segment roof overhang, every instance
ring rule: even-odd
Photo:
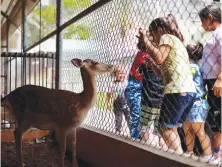
[[[22,21],[22,4],[23,0],[19,0],[15,3],[13,8],[11,9],[10,13],[5,12],[8,10],[5,8],[9,8],[10,6],[10,2],[8,1],[15,1],[13,0],[5,0],[6,1],[7,1],[9,5],[2,5],[1,13],[2,17],[5,17],[9,19],[10,26],[8,31],[9,33],[9,37],[14,33],[17,28],[21,25]],[[41,0],[25,0],[27,1],[26,6],[26,14],[28,15],[34,8],[39,2]],[[6,41],[6,40],[7,34],[6,36],[7,28],[7,22],[3,20],[3,23],[1,27],[1,42]],[[4,0],[1,1],[4,3]]]

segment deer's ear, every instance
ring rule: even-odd
[[[72,59],[71,61],[73,65],[79,68],[81,68],[83,65],[83,63],[81,59]]]

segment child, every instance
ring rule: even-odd
[[[205,127],[205,121],[208,113],[209,105],[206,99],[206,90],[203,83],[203,78],[201,70],[199,65],[198,62],[202,57],[202,51],[203,47],[200,43],[196,45],[187,45],[187,51],[189,56],[190,62],[191,71],[193,75],[193,80],[195,84],[197,92],[194,101],[193,105],[188,115],[186,120],[183,125],[183,127],[186,139],[187,150],[187,154],[191,156],[193,155],[193,151],[194,145],[195,135],[197,136],[201,144],[201,146],[203,150],[203,156],[199,159],[204,162],[213,161],[210,140],[208,136],[205,132],[204,125]]]
[[[209,5],[204,8],[199,12],[199,16],[201,20],[203,28],[207,31],[212,31],[212,36],[205,42],[203,50],[203,55],[201,67],[203,72],[203,77],[205,85],[206,84],[208,92],[208,100],[210,107],[209,112],[207,118],[207,122],[209,123],[210,127],[213,132],[213,137],[211,142],[213,147],[214,155],[218,162],[221,162],[221,107],[222,85],[221,59],[222,41],[222,36],[221,13],[221,8],[215,4],[213,5]]]
[[[146,57],[150,57],[149,56],[148,54],[141,51],[138,51],[134,59],[130,72],[128,80],[128,84],[125,90],[125,96],[127,100],[128,105],[130,109],[131,119],[131,124],[130,133],[131,137],[136,138],[136,139],[140,138],[139,130],[138,128],[140,115],[141,107],[141,100],[142,86],[142,82],[143,76],[140,70],[139,70],[141,65],[145,60]],[[144,46],[141,44],[143,43],[138,43],[137,47],[142,49]]]
[[[144,76],[143,81],[142,98],[141,103],[141,107],[140,122],[139,129],[141,130],[140,134],[141,138],[149,144],[150,143],[155,146],[165,146],[165,149],[166,148],[164,140],[160,136],[156,135],[159,132],[155,132],[154,133],[156,124],[159,119],[160,113],[160,108],[162,104],[163,96],[163,88],[162,77],[160,76],[161,72],[161,70],[158,65],[155,64],[151,58],[147,58],[145,63],[141,66],[141,70]]]
[[[163,91],[163,86],[162,81],[161,70],[159,66],[154,63],[154,62],[149,55],[147,55],[144,62],[140,65],[139,72],[140,70],[142,75],[143,74],[142,84],[143,86],[142,90],[141,107],[140,120],[139,124],[140,138],[148,144],[150,144],[150,143],[154,146],[160,146],[164,145],[164,142],[162,138],[154,134],[155,128],[155,124],[159,118],[159,114],[161,103],[162,105]],[[139,40],[138,45],[137,45],[139,50],[143,52],[145,51],[145,44],[144,42]]]
[[[126,121],[129,128],[130,128],[130,113],[129,108],[127,104],[127,102],[124,95],[124,91],[127,84],[126,75],[125,77],[126,73],[124,72],[124,68],[121,66],[119,66],[117,71],[119,72],[114,75],[115,79],[115,82],[114,80],[113,86],[111,91],[112,97],[113,98],[115,99],[113,103],[113,110],[115,117],[115,129],[118,134],[120,134],[122,125],[122,116],[124,115]]]
[[[175,31],[175,25],[173,29],[172,27],[173,23],[167,18],[157,18],[150,23],[149,29],[150,33],[154,40],[158,45],[156,48],[147,37],[145,32],[143,32],[141,28],[139,31],[140,37],[146,44],[146,50],[157,64],[161,64],[162,71],[163,75],[164,95],[163,101],[160,112],[160,117],[159,121],[160,125],[160,132],[164,139],[167,145],[171,150],[177,154],[182,154],[183,152],[180,139],[177,130],[178,126],[181,126],[184,121],[191,105],[196,92],[196,88],[195,87],[192,79],[192,75],[189,69],[189,58],[186,49],[183,44],[180,35],[177,33],[180,31]]]

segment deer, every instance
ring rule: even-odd
[[[106,64],[89,59],[83,60],[75,58],[71,60],[72,64],[76,67],[80,68],[81,75],[83,83],[83,91],[80,93],[75,93],[70,91],[53,89],[32,85],[27,85],[17,88],[10,93],[1,100],[3,105],[5,105],[11,112],[14,116],[17,122],[17,126],[14,132],[15,141],[16,149],[16,158],[17,162],[20,167],[24,167],[22,153],[22,134],[26,131],[31,127],[34,127],[43,130],[53,130],[55,133],[61,156],[61,167],[64,167],[64,160],[66,148],[66,137],[67,133],[72,132],[74,140],[72,144],[72,162],[73,166],[78,167],[78,164],[76,154],[76,131],[86,117],[90,109],[96,104],[97,98],[96,75],[107,73],[115,74],[118,70],[117,66]]]

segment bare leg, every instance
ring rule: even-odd
[[[164,139],[164,140],[169,148],[173,150],[178,154],[182,154],[183,152],[181,145],[181,143],[177,130],[178,127],[176,125],[174,128],[170,128],[164,127],[161,128],[161,133]]]
[[[221,143],[222,137],[220,132],[214,132],[213,134],[213,138],[211,142],[212,142],[212,145],[213,149],[217,149],[217,148],[221,147]]]
[[[153,141],[154,136],[153,135],[154,127],[154,123],[150,123],[150,124],[149,128],[148,126],[145,132],[141,132],[140,135],[141,133],[141,137],[143,141],[147,141],[148,140]]]
[[[72,155],[72,159],[73,167],[78,167],[78,164],[76,150],[76,128],[73,133],[73,138],[72,145],[73,149],[72,152],[73,150]]]
[[[195,134],[197,135],[199,140],[201,144],[201,146],[203,150],[203,154],[206,155],[212,155],[211,146],[210,140],[208,136],[205,132],[204,127],[204,123],[196,122],[198,123],[193,123],[192,126],[193,129]]]
[[[186,142],[187,150],[188,152],[192,152],[194,147],[195,134],[192,128],[192,125],[189,121],[185,121],[183,125],[183,129],[185,134]]]

